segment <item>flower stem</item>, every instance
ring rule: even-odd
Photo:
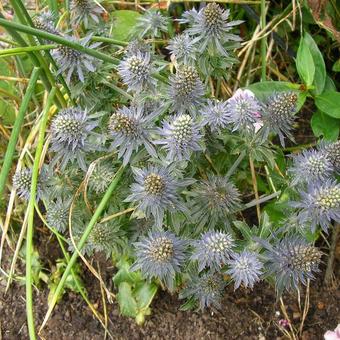
[[[45,45],[31,46],[14,48],[8,49],[1,51],[0,52],[0,57],[3,56],[10,56],[27,53],[28,52],[44,50],[48,50],[53,49],[57,47],[56,45],[48,44],[50,45]]]
[[[325,274],[324,281],[327,286],[331,286],[333,279],[333,269],[335,257],[338,236],[340,233],[340,223],[335,223],[333,229],[331,242],[327,264],[327,266]]]
[[[4,162],[0,174],[0,196],[1,198],[5,187],[6,181],[10,170],[16,145],[19,135],[21,127],[24,121],[24,117],[31,98],[34,92],[36,83],[40,72],[40,68],[34,68],[24,96],[18,112],[9,141],[4,159]]]
[[[117,172],[113,180],[104,195],[96,210],[93,215],[89,223],[85,229],[82,236],[77,245],[77,250],[81,251],[89,235],[100,216],[104,209],[108,201],[119,182],[124,170],[122,166]],[[79,255],[77,251],[75,250],[71,257],[60,281],[53,295],[47,312],[45,316],[42,324],[40,328],[40,332],[42,330],[49,318],[55,306],[59,296],[61,293],[65,284],[67,278]]]
[[[26,303],[27,321],[30,339],[32,340],[36,339],[34,323],[33,307],[32,284],[32,264],[33,242],[33,232],[34,210],[34,204],[35,206],[37,188],[39,167],[40,160],[42,153],[45,133],[47,125],[49,108],[52,104],[56,92],[56,88],[52,88],[47,100],[46,106],[43,113],[38,136],[38,143],[34,160],[30,196],[28,207],[28,220],[26,242]]]

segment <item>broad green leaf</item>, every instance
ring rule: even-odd
[[[305,43],[308,47],[313,59],[315,67],[315,72],[313,84],[316,88],[312,92],[317,95],[322,93],[324,89],[325,85],[326,75],[326,69],[324,60],[322,55],[317,45],[312,37],[306,32],[304,36],[304,41]]]
[[[320,95],[315,97],[315,103],[318,109],[330,116],[336,118],[340,118],[340,92],[332,91],[326,91]]]
[[[323,136],[323,138],[330,141],[334,141],[337,140],[339,133],[340,124],[340,120],[329,116],[320,111],[318,111],[313,114],[311,121],[311,125],[313,132],[316,137],[319,137]]]
[[[112,38],[123,41],[127,41],[128,40],[133,28],[135,25],[140,15],[138,12],[130,10],[119,10],[113,12],[114,24],[114,26],[112,30]]]
[[[121,314],[125,316],[136,317],[138,311],[137,307],[137,303],[133,296],[132,288],[131,285],[125,282],[121,282],[123,283],[120,283],[118,288],[118,292],[116,296],[118,304],[119,304]]]
[[[297,52],[296,63],[297,70],[301,79],[304,81],[307,86],[309,86],[313,84],[313,82],[315,74],[315,66],[313,58],[308,46],[307,42],[302,38],[301,38],[299,47]]]
[[[326,78],[325,87],[324,86],[324,91],[336,91],[336,87],[332,78],[330,78],[327,74]]]
[[[119,262],[117,263],[117,267],[119,268],[118,272],[114,275],[113,280],[114,284],[118,287],[122,282],[126,282],[130,284],[133,284],[141,279],[139,272],[131,272],[130,269],[131,264],[129,262],[126,258],[121,258]]]

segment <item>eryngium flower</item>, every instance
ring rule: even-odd
[[[234,288],[237,289],[242,283],[244,287],[248,287],[253,288],[254,284],[260,280],[260,276],[262,273],[263,264],[259,261],[256,254],[245,250],[240,253],[235,253],[232,255],[232,259],[227,262],[230,267],[226,272],[228,274],[232,277],[235,282]]]
[[[51,132],[52,136],[51,143],[51,151],[55,152],[55,162],[61,159],[61,168],[64,170],[69,161],[73,163],[76,159],[81,169],[85,171],[88,169],[85,162],[85,154],[96,149],[95,145],[89,141],[89,136],[94,133],[91,131],[98,125],[96,121],[91,120],[86,111],[76,107],[62,110],[53,118],[51,125]]]
[[[222,275],[216,272],[209,272],[203,274],[200,276],[195,276],[191,278],[187,286],[180,294],[180,298],[184,298],[191,297],[195,298],[199,303],[200,309],[203,310],[207,307],[214,306],[220,308],[221,306],[220,301],[222,300],[224,288],[225,288],[226,284],[222,277]]]
[[[220,222],[225,223],[233,212],[240,206],[240,193],[233,183],[230,182],[223,177],[219,176],[209,176],[208,180],[202,181],[196,185],[193,191],[192,206],[192,216],[196,222],[199,229],[205,226],[213,228]]]
[[[264,137],[267,138],[270,132],[278,134],[282,146],[284,146],[284,137],[286,136],[293,141],[293,137],[291,131],[293,126],[294,120],[294,114],[296,111],[297,100],[298,98],[296,92],[282,92],[271,96],[267,102],[264,106],[262,119],[264,125],[262,129],[264,133]]]
[[[88,246],[91,251],[100,252],[104,252],[108,258],[112,252],[116,253],[120,253],[124,248],[125,242],[125,234],[123,230],[121,230],[119,225],[114,222],[110,221],[105,223],[97,223],[92,230],[90,234],[87,242]]]
[[[248,130],[253,131],[255,127],[254,124],[258,123],[261,116],[261,106],[257,99],[252,91],[246,90],[238,89],[232,97],[227,101],[230,120],[233,125],[233,130],[241,130],[246,131]]]
[[[176,73],[170,77],[170,84],[169,95],[172,102],[172,110],[181,113],[187,110],[194,113],[196,112],[198,106],[202,103],[204,94],[205,93],[203,84],[199,77],[198,73],[193,67],[186,65],[182,65],[177,69]]]
[[[230,234],[219,231],[208,231],[202,235],[200,240],[195,241],[193,245],[194,249],[193,255],[191,257],[192,260],[198,260],[198,269],[200,273],[204,268],[208,267],[214,270],[219,271],[222,266],[226,264],[230,257],[233,252],[232,249],[234,246],[234,240]]]
[[[312,150],[306,150],[301,153],[297,155],[293,156],[293,166],[288,170],[293,174],[292,184],[294,185],[298,183],[306,183],[312,182],[318,180],[324,180],[328,178],[333,171],[333,167],[331,162],[325,153],[320,151]]]
[[[218,132],[222,129],[226,128],[231,122],[231,116],[229,111],[228,102],[226,101],[221,102],[217,100],[208,100],[207,104],[200,111],[203,118],[203,123],[209,126],[213,132]]]
[[[300,192],[301,198],[299,202],[293,202],[292,205],[297,208],[301,209],[298,215],[299,222],[303,224],[309,224],[313,233],[319,224],[326,233],[332,221],[340,222],[340,184],[335,181],[328,180],[323,183],[321,182],[311,183],[308,187],[307,191]]]
[[[38,29],[45,31],[49,33],[57,35],[61,35],[59,31],[56,29],[54,24],[55,16],[52,12],[48,11],[41,13],[35,17],[33,19],[34,26]]]
[[[109,186],[116,172],[116,170],[113,165],[109,166],[108,164],[96,164],[96,165],[93,171],[90,176],[89,182],[88,183],[90,190],[94,191],[96,194],[100,194],[104,193]]]
[[[87,27],[89,23],[90,19],[91,19],[96,23],[98,24],[100,15],[104,12],[103,8],[97,5],[95,1],[85,0],[71,0],[71,7],[70,5],[72,23],[78,26],[82,23],[83,23],[85,27]]]
[[[231,11],[222,9],[217,3],[209,3],[208,5],[200,10],[196,16],[193,12],[190,17],[194,19],[190,28],[185,31],[190,35],[196,37],[199,42],[199,49],[201,53],[207,48],[213,52],[217,51],[222,55],[227,56],[228,54],[223,45],[228,42],[233,41],[241,41],[242,39],[238,36],[230,33],[233,27],[242,23],[244,21],[235,21],[227,22]]]
[[[334,170],[340,173],[340,141],[336,141],[338,142],[330,143],[323,143],[322,148],[321,146],[320,151],[324,152],[328,158],[331,162],[334,168]]]
[[[177,63],[193,65],[196,59],[195,54],[197,50],[196,41],[190,38],[188,34],[179,34],[169,41],[167,48],[170,52],[171,57],[172,61],[174,59]]]
[[[126,200],[128,202],[136,202],[138,209],[144,212],[147,217],[154,216],[156,226],[161,227],[163,222],[164,212],[168,210],[172,212],[177,211],[184,211],[186,210],[177,193],[178,189],[187,185],[187,181],[183,180],[175,180],[172,175],[173,167],[166,167],[158,168],[151,165],[149,168],[145,169],[132,168],[132,169],[136,183],[132,184],[131,189],[132,194],[128,196]]]
[[[151,143],[152,122],[160,113],[160,109],[150,113],[145,113],[144,107],[142,104],[137,106],[125,107],[120,108],[111,116],[109,124],[109,133],[114,140],[111,147],[119,149],[118,158],[123,157],[123,164],[126,165],[130,159],[133,151],[137,151],[142,144],[149,154],[154,157],[158,157],[156,151]]]
[[[265,267],[269,269],[269,274],[274,276],[276,283],[276,288],[280,296],[284,290],[298,289],[300,283],[306,285],[308,279],[315,279],[313,272],[318,272],[318,266],[320,262],[322,254],[317,248],[310,244],[309,244],[303,239],[299,237],[286,237],[273,246],[267,244],[267,251],[265,255],[267,263]]]
[[[185,260],[185,254],[187,243],[186,241],[182,240],[169,231],[149,231],[148,236],[133,244],[135,247],[136,260],[131,270],[141,270],[143,276],[150,280],[154,278],[157,278],[164,282],[169,289],[173,291],[175,274],[179,272]]]
[[[58,199],[54,202],[52,201],[48,203],[46,217],[47,222],[49,226],[54,228],[60,232],[64,232],[66,229],[68,225],[70,202],[71,201],[63,201],[59,196]]]
[[[155,80],[151,76],[152,70],[152,66],[150,58],[150,53],[143,53],[137,50],[137,53],[133,55],[127,55],[127,57],[121,61],[118,67],[118,72],[123,81],[128,87],[128,91],[142,92],[141,91],[153,88],[155,84]]]
[[[159,37],[161,34],[161,32],[167,32],[167,26],[169,21],[167,17],[163,16],[159,11],[150,9],[145,12],[143,16],[139,17],[136,25],[135,30],[137,31],[140,38],[149,37]]]
[[[65,73],[67,82],[70,83],[72,77],[77,77],[83,83],[85,79],[83,75],[89,72],[95,72],[98,61],[97,59],[87,54],[81,52],[64,45],[60,45],[52,51],[52,55],[55,60],[59,66],[57,74]],[[64,38],[82,45],[82,46],[93,49],[97,48],[101,43],[90,44],[91,35],[90,35],[80,40],[79,40],[74,37],[68,36],[64,36]]]
[[[186,114],[181,114],[173,118],[171,122],[165,121],[163,123],[163,127],[160,131],[161,139],[162,137],[165,139],[158,140],[153,143],[158,144],[164,145],[163,148],[167,150],[167,159],[171,161],[184,160],[189,160],[192,152],[195,151],[200,151],[202,148],[199,143],[203,136],[200,133],[200,124],[196,123],[193,118]]]
[[[16,172],[13,177],[12,181],[13,185],[16,190],[17,195],[25,200],[29,200],[30,196],[31,187],[32,179],[32,169],[25,168]],[[38,181],[36,191],[36,200],[41,199],[45,194],[45,187],[47,179],[46,173],[43,168],[38,177]]]
[[[146,53],[150,53],[151,49],[150,48],[150,44],[146,43],[146,41],[137,39],[130,41],[127,47],[126,48],[125,54],[128,56],[134,56],[138,54],[139,53],[143,54],[142,55]]]

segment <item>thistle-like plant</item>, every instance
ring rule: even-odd
[[[65,169],[68,163],[71,162],[77,161],[80,168],[86,171],[87,167],[85,158],[87,153],[94,151],[98,149],[98,145],[89,139],[91,135],[95,136],[96,135],[92,130],[98,126],[98,122],[88,115],[86,111],[78,107],[61,110],[53,119],[51,125],[51,146],[50,150],[54,152],[55,154],[53,163],[60,161],[61,169]]]
[[[330,161],[332,164],[335,171],[340,173],[340,139],[339,141],[332,143],[325,143],[327,142],[322,143],[321,148],[320,146],[320,151],[323,152]]]
[[[197,46],[196,41],[191,38],[188,34],[180,34],[169,40],[169,44],[166,48],[170,51],[171,59],[179,64],[190,65],[194,65],[196,60]]]
[[[153,38],[160,37],[162,32],[167,32],[168,28],[169,19],[161,14],[158,10],[150,9],[143,14],[143,16],[139,17],[137,23],[135,27],[136,34],[141,38],[149,37]]]
[[[300,190],[300,200],[292,203],[292,206],[299,209],[298,215],[298,219],[301,224],[309,225],[313,233],[319,224],[326,233],[327,233],[332,221],[340,222],[340,184],[333,180],[329,179],[324,182],[315,182],[309,184],[307,190]]]
[[[255,253],[245,250],[240,253],[233,253],[231,259],[227,261],[230,268],[225,272],[230,275],[235,283],[235,290],[240,287],[241,283],[245,287],[253,288],[254,284],[260,280],[260,277],[263,272],[263,264],[259,260]]]
[[[191,277],[185,288],[180,293],[180,298],[193,298],[199,302],[199,309],[203,310],[208,307],[213,306],[219,308],[221,307],[221,301],[223,296],[223,292],[226,284],[221,274],[217,272],[210,272],[212,271]]]
[[[85,27],[88,27],[91,20],[98,25],[100,16],[104,11],[102,7],[98,6],[95,1],[87,0],[71,0],[70,6],[71,12],[71,20],[73,24],[77,26],[83,23]]]
[[[307,285],[307,279],[314,279],[314,273],[319,271],[318,267],[321,260],[322,253],[317,248],[310,244],[299,236],[289,236],[277,241],[273,246],[266,242],[264,245],[267,250],[265,254],[266,261],[265,266],[269,274],[275,278],[277,292],[280,296],[284,290],[298,289],[300,284]]]
[[[28,201],[30,197],[31,186],[32,180],[32,169],[28,168],[24,168],[16,172],[12,178],[13,186],[16,190],[17,195],[21,198]],[[44,197],[47,193],[48,189],[48,177],[47,173],[43,167],[39,175],[36,191],[36,199],[37,201]]]
[[[49,33],[57,35],[61,35],[60,33],[55,27],[54,20],[55,22],[55,16],[52,12],[48,11],[45,11],[34,17],[32,21],[33,21],[34,26],[38,29],[45,31]]]
[[[203,97],[205,92],[203,83],[202,83],[196,70],[191,66],[186,65],[182,65],[177,69],[176,73],[170,77],[170,83],[169,96],[171,101],[172,111],[177,112],[183,113],[188,110],[191,113],[195,114],[198,108],[203,102],[204,98]]]
[[[278,135],[282,146],[285,146],[284,140],[285,136],[292,140],[293,140],[293,136],[291,132],[293,128],[293,124],[295,119],[294,115],[297,109],[297,100],[298,98],[296,92],[281,92],[273,95],[266,102],[263,107],[263,114],[262,116],[263,126],[261,130],[264,135],[264,138],[267,139],[269,134],[273,133]]]
[[[172,291],[174,287],[175,274],[180,272],[182,265],[184,264],[187,244],[187,241],[181,239],[169,231],[150,231],[147,237],[143,238],[138,242],[134,243],[136,260],[131,269],[134,270],[141,270],[142,275],[149,280],[156,278],[162,281]]]
[[[128,91],[134,91],[138,93],[142,91],[154,89],[156,83],[154,78],[151,77],[153,70],[150,53],[147,52],[143,53],[141,51],[137,51],[136,54],[127,54],[125,58],[121,61],[118,67],[118,72],[123,81],[124,84],[128,86]]]
[[[191,259],[198,262],[198,271],[200,272],[207,267],[208,267],[212,270],[220,271],[220,268],[226,264],[233,252],[234,242],[233,238],[230,234],[219,231],[209,231],[202,234],[201,238],[193,243],[194,250]]]
[[[154,141],[155,144],[163,145],[163,147],[167,152],[167,158],[170,162],[184,160],[189,160],[192,152],[202,150],[202,146],[200,145],[200,141],[202,138],[200,131],[201,125],[192,118],[187,114],[181,114],[176,116],[170,121],[163,121],[163,128],[159,131],[161,136],[159,140]]]
[[[260,122],[262,108],[260,102],[256,98],[253,92],[246,90],[238,89],[232,97],[227,101],[228,105],[229,119],[233,126],[233,131],[239,131],[243,132],[250,131],[254,131],[256,127],[255,123],[256,124]]]
[[[114,165],[104,164],[96,164],[96,165],[89,179],[88,186],[89,184],[89,189],[93,191],[97,194],[101,194],[104,193],[111,183],[116,171]]]
[[[70,204],[70,200],[64,200],[59,197],[58,197],[56,201],[50,201],[47,206],[46,219],[48,224],[60,232],[64,232],[66,229],[68,225],[69,212]]]
[[[122,253],[124,248],[126,247],[126,242],[125,235],[124,231],[120,227],[120,225],[114,220],[110,220],[112,221],[101,223],[97,223],[92,230],[89,236],[87,243],[88,248],[90,253],[92,249],[92,251],[99,252],[105,252],[107,259],[114,252],[116,255]]]
[[[210,3],[198,12],[190,11],[183,22],[189,22],[190,26],[185,32],[194,37],[199,41],[199,50],[201,53],[208,49],[212,55],[216,53],[226,57],[228,53],[224,45],[229,42],[238,42],[242,40],[239,36],[231,33],[230,32],[234,27],[240,25],[243,21],[238,20],[236,21],[228,21],[230,13],[230,10],[225,10],[216,3]]]
[[[207,180],[203,180],[197,183],[192,190],[191,209],[192,217],[196,222],[199,229],[204,227],[213,228],[220,223],[224,224],[228,222],[230,217],[240,206],[241,201],[240,198],[240,193],[234,184],[230,182],[225,178],[221,176],[209,176]]]
[[[164,215],[166,211],[174,212],[179,211],[187,211],[187,209],[180,199],[178,192],[179,189],[188,185],[192,181],[184,180],[179,180],[174,178],[172,173],[174,169],[174,166],[166,167],[159,167],[151,166],[145,169],[132,168],[134,175],[135,182],[131,187],[131,193],[126,200],[128,202],[137,202],[137,209],[141,210],[147,217],[153,217],[157,227],[162,227]]]
[[[218,132],[227,127],[232,123],[228,101],[208,100],[206,105],[201,108],[200,113],[203,118],[203,124],[208,125],[213,132]]]
[[[155,129],[153,126],[153,122],[157,116],[161,113],[162,109],[161,108],[150,113],[145,110],[145,106],[141,104],[137,106],[123,107],[118,109],[115,113],[112,114],[109,124],[109,134],[113,140],[111,147],[118,150],[118,158],[123,158],[123,164],[126,165],[129,161],[133,152],[138,150],[142,144],[149,154],[154,157],[158,157],[156,151],[151,142],[151,134]]]
[[[294,185],[298,183],[307,183],[319,180],[324,180],[328,178],[333,171],[333,166],[331,161],[324,152],[313,150],[306,150],[300,154],[293,157],[293,166],[289,170],[292,175],[292,184]]]
[[[78,79],[82,82],[85,82],[85,77],[88,72],[95,72],[99,61],[95,58],[89,55],[73,49],[67,46],[63,45],[58,45],[58,47],[52,51],[52,56],[56,61],[59,67],[57,74],[65,73],[67,82],[69,83],[71,82],[71,78],[75,80]],[[93,49],[97,48],[101,43],[95,42],[97,43],[90,44],[91,35],[90,35],[80,40],[74,37],[70,36],[64,36],[64,38],[88,48]]]

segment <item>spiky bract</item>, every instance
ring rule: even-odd
[[[150,280],[154,278],[157,278],[164,282],[169,289],[173,291],[175,274],[179,272],[185,260],[185,255],[187,242],[181,239],[169,231],[149,231],[148,236],[133,244],[135,247],[136,261],[131,269],[136,270],[141,270],[143,276]]]
[[[235,291],[241,284],[245,287],[253,288],[254,284],[260,280],[260,276],[263,272],[263,264],[259,260],[255,253],[245,250],[240,253],[232,253],[232,259],[228,260],[228,264],[230,268],[225,272],[230,275],[235,283]]]

